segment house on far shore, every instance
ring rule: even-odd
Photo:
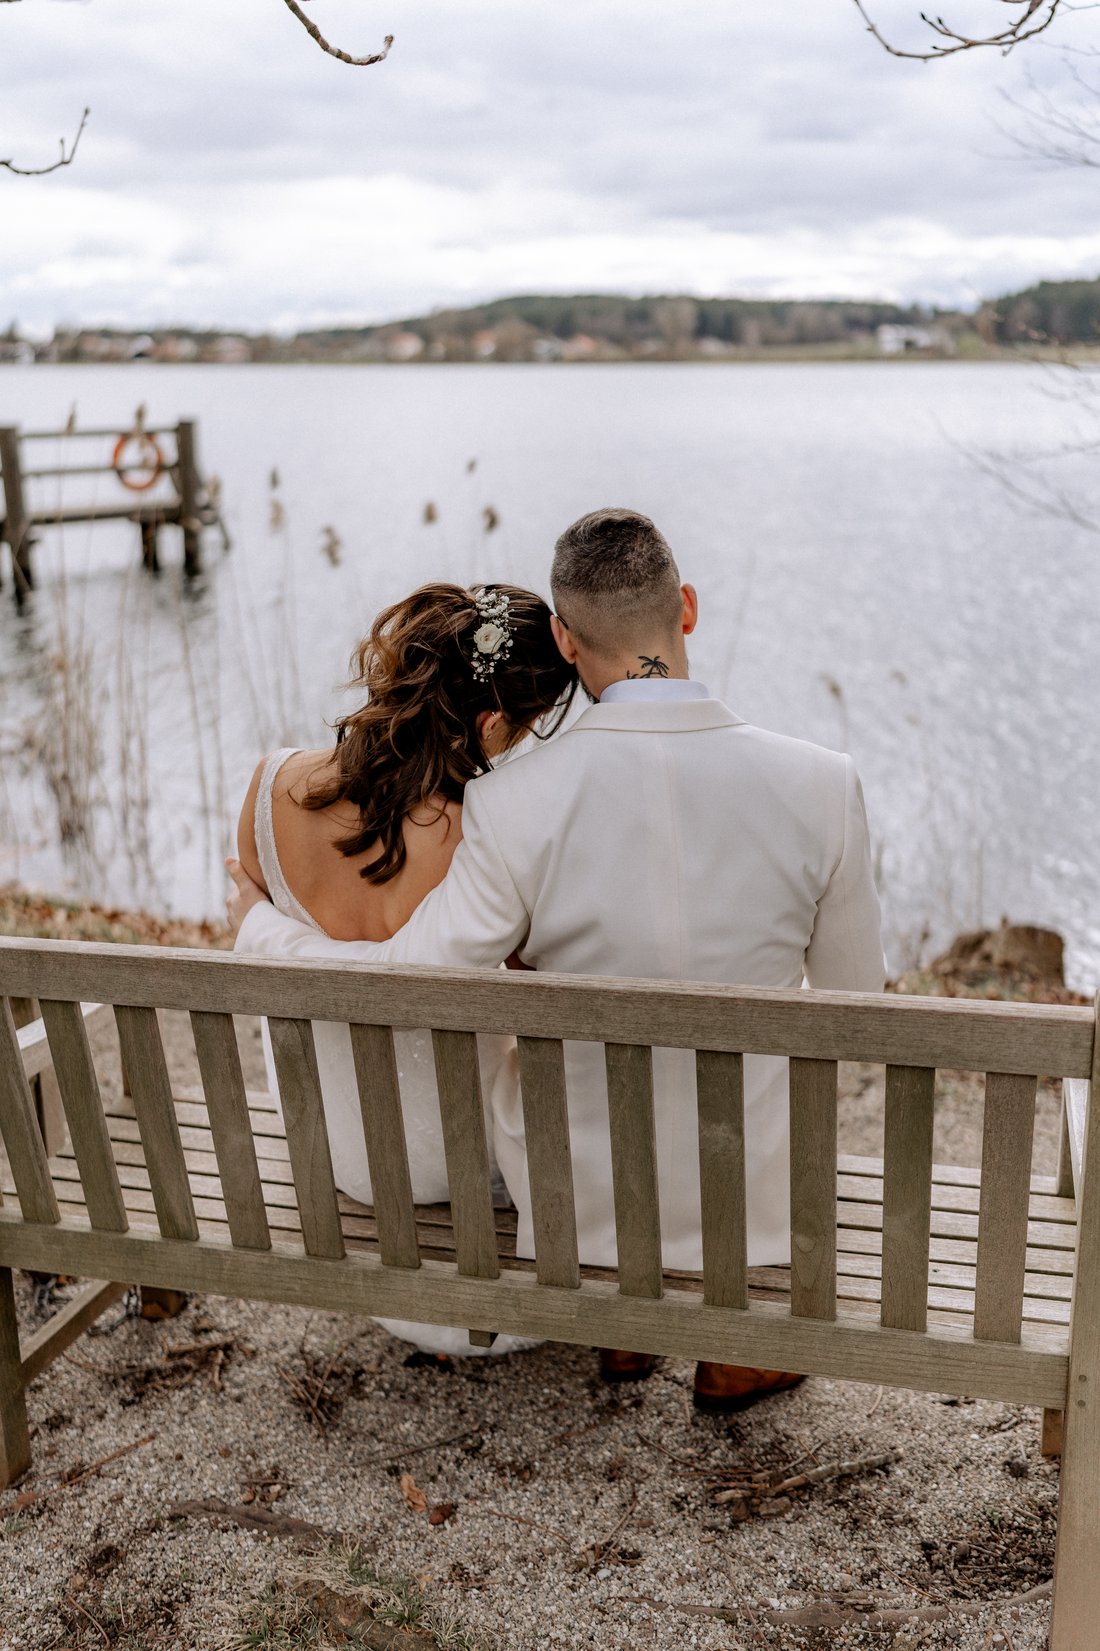
[[[425,346],[423,339],[417,333],[401,330],[389,336],[386,340],[385,350],[387,359],[392,362],[406,362],[415,359],[424,352]]]
[[[933,353],[950,355],[955,353],[955,341],[946,327],[935,323],[925,326],[890,323],[882,323],[877,327],[875,336],[878,353],[882,356],[893,357],[916,353]]]
[[[36,358],[34,347],[29,343],[13,335],[0,338],[0,364],[23,365],[33,364]]]
[[[204,361],[220,364],[238,365],[249,363],[252,359],[251,343],[246,338],[235,335],[217,335],[201,352]]]

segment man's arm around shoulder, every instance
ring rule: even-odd
[[[387,941],[336,941],[278,912],[268,901],[259,901],[246,912],[236,937],[235,951],[277,958],[328,959],[345,962],[428,964],[447,967],[497,967],[527,934],[529,918],[501,852],[483,803],[478,800],[476,782],[467,788],[463,812],[463,833],[445,880],[426,897],[405,926]]]

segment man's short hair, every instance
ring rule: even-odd
[[[682,608],[679,570],[666,541],[651,519],[633,510],[606,508],[589,513],[572,524],[557,540],[550,579],[554,604],[560,618],[579,641],[600,653],[611,654],[667,639],[678,631]]]

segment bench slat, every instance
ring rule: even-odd
[[[128,1223],[103,1102],[88,1040],[87,1020],[80,1005],[67,1001],[42,999],[40,1010],[62,1099],[89,1217],[93,1227],[111,1231],[126,1231]]]
[[[365,1020],[414,1030],[425,1027],[555,1039],[606,1040],[673,1048],[706,1049],[986,1071],[991,1069],[1087,1078],[1091,1072],[1093,1015],[1087,1008],[759,988],[498,971],[391,967],[375,970],[324,961],[280,962],[192,950],[0,939],[0,994],[112,1000],[152,1006],[262,1015],[280,1011],[321,1020]]]
[[[1037,1078],[992,1072],[986,1076],[976,1279],[974,1333],[977,1340],[1019,1342],[1024,1278],[1029,1227],[1028,1203],[1033,1142]]]
[[[264,1202],[264,1195],[248,1111],[244,1080],[232,1016],[193,1010],[191,1020],[195,1048],[207,1104],[208,1117],[233,1244],[259,1250],[268,1250],[271,1242]]]
[[[476,1036],[471,1033],[433,1031],[432,1036],[455,1238],[455,1247],[459,1271],[467,1277],[498,1278],[499,1268]]]
[[[862,1313],[854,1302],[833,1327],[791,1317],[785,1302],[759,1302],[744,1316],[706,1309],[696,1292],[667,1290],[660,1303],[621,1295],[613,1282],[587,1282],[567,1292],[544,1288],[529,1271],[508,1269],[496,1280],[461,1278],[450,1264],[428,1262],[411,1274],[383,1267],[376,1255],[358,1253],[339,1263],[307,1257],[283,1244],[264,1254],[235,1249],[225,1243],[177,1244],[152,1234],[93,1234],[76,1222],[57,1227],[23,1223],[13,1212],[0,1211],[0,1250],[12,1265],[54,1270],[77,1265],[88,1276],[118,1277],[255,1299],[462,1326],[487,1321],[503,1332],[541,1336],[590,1347],[613,1335],[615,1344],[681,1357],[728,1360],[734,1339],[740,1361],[768,1368],[806,1369],[814,1374],[1045,1406],[1064,1401],[1066,1381],[1066,1333],[1062,1327],[1030,1327],[1020,1347],[974,1342],[965,1319],[922,1337],[881,1327],[875,1306]]]
[[[747,1307],[747,1241],[746,1222],[743,1059],[742,1055],[702,1051],[696,1054],[697,1102],[698,1106],[704,1297],[709,1305],[741,1309]]]
[[[793,1316],[829,1320],[836,1317],[836,1247],[837,1223],[836,1172],[837,1144],[837,1062],[794,1058],[790,1059],[791,1303]]]
[[[21,1211],[26,1221],[53,1224],[60,1219],[43,1140],[39,1129],[30,1087],[23,1068],[11,1004],[7,998],[0,1000],[0,1129],[17,1191]]]
[[[576,1289],[580,1281],[574,1192],[571,1166],[563,1047],[560,1040],[522,1037],[517,1040],[538,1283]]]
[[[198,1237],[195,1212],[175,1113],[163,1047],[155,1009],[116,1005],[115,1009],[123,1066],[129,1081],[160,1229],[164,1237],[191,1241]]]
[[[662,1261],[651,1048],[637,1045],[609,1044],[605,1046],[619,1284],[622,1294],[655,1298],[662,1294]]]
[[[315,1258],[342,1259],[345,1253],[311,1023],[304,1019],[271,1017],[269,1027],[306,1253]]]
[[[882,1324],[899,1329],[924,1331],[927,1323],[929,1246],[930,1240],[935,1069],[891,1066],[886,1070],[882,1242]]]
[[[382,1258],[385,1265],[415,1268],[420,1264],[397,1064],[391,1027],[353,1023],[349,1028]]]

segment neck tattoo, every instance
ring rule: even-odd
[[[668,678],[670,674],[670,666],[657,655],[652,656],[638,655],[641,668],[637,671],[627,671],[626,680],[658,678]]]

